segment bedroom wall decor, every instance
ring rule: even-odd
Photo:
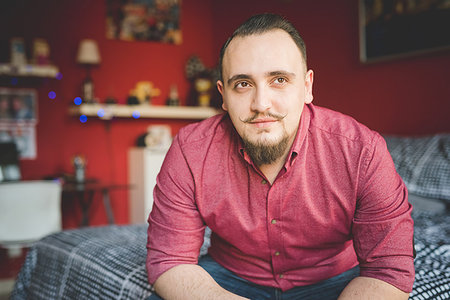
[[[12,142],[16,144],[20,159],[35,159],[37,154],[36,145],[36,124],[38,119],[37,108],[37,92],[33,89],[24,89],[0,88],[0,143],[5,143]]]
[[[106,0],[107,7],[106,30],[107,28],[106,36],[110,39],[116,39],[130,41],[153,41],[170,43],[180,45],[182,41],[182,36],[180,26],[180,10],[181,0]]]
[[[450,49],[450,2],[445,0],[415,0],[411,1],[399,0],[359,0],[360,61],[364,62],[370,62],[407,56],[446,49]]]

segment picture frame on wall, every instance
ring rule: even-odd
[[[0,144],[9,143],[14,143],[16,147],[20,159],[25,159],[29,160],[36,159],[37,155],[36,134],[36,125],[27,123],[0,123]]]
[[[0,123],[11,123],[18,122],[35,123],[38,121],[37,104],[37,92],[33,89],[20,89],[4,88],[0,88]]]
[[[36,136],[36,127],[38,119],[38,112],[37,91],[33,89],[9,88],[0,88],[0,143],[15,143],[20,159],[36,159],[37,155]]]
[[[450,1],[444,0],[359,0],[359,20],[360,62],[367,63],[397,58],[450,49]]]
[[[156,1],[146,0],[105,0],[107,9],[106,24],[106,37],[109,39],[115,39],[127,41],[151,41],[168,43],[178,45],[182,44],[182,34],[180,26],[181,0],[160,0]]]

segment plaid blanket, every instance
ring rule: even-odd
[[[409,191],[420,196],[428,197],[445,200],[450,203],[450,134],[437,135],[418,138],[419,137],[410,138],[390,136],[385,136],[388,148],[396,167],[397,171],[405,182]]]
[[[11,299],[144,299],[151,294],[145,269],[146,247],[146,226],[116,226],[94,227],[65,231],[48,236],[35,244],[28,252],[25,263],[19,275],[14,288]]]
[[[439,300],[450,299],[450,214],[436,214],[424,212],[413,212],[413,217],[415,224],[415,247],[417,254],[415,261],[416,276],[412,293],[410,295],[410,299],[419,300],[428,299]]]
[[[151,294],[151,288],[147,281],[145,266],[146,248],[146,226],[127,225],[129,226],[111,226],[86,228],[66,231],[48,236],[35,244],[28,253],[25,264],[19,274],[11,300],[28,299],[144,299]],[[413,291],[410,299],[416,300],[427,299],[450,299],[450,215],[434,215],[427,213],[414,212],[417,257],[415,261],[416,271],[416,278]],[[209,232],[207,232],[205,240],[201,250],[201,255],[205,254],[209,245]]]

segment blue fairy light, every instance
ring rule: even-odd
[[[55,99],[56,97],[56,93],[53,91],[51,91],[48,93],[48,97],[51,99]]]
[[[85,123],[87,120],[87,116],[85,115],[81,115],[79,119],[81,123]]]
[[[99,109],[97,112],[98,117],[100,117],[100,118],[105,116],[105,110],[103,109]]]
[[[17,77],[13,77],[11,80],[11,84],[13,85],[17,85],[18,83],[18,78]]]
[[[80,97],[76,97],[74,100],[75,105],[81,105],[82,103],[82,99]]]
[[[132,113],[133,118],[138,119],[140,116],[140,112],[136,110]]]
[[[58,80],[60,80],[64,77],[63,76],[61,72],[58,72],[56,76],[57,81]]]

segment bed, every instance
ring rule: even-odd
[[[35,243],[28,253],[24,264],[17,279],[10,299],[144,299],[150,295],[152,290],[147,281],[145,266],[146,248],[146,225],[129,225],[123,226],[112,225],[100,227],[92,227],[65,231],[48,236]],[[410,201],[414,204],[413,217],[415,224],[415,248],[418,254],[415,260],[416,276],[410,299],[450,299],[450,215],[448,210],[450,199],[450,135],[438,135],[430,137],[414,138],[385,137],[398,171],[405,181],[410,192]],[[200,255],[205,254],[209,245],[209,231],[207,231]]]

